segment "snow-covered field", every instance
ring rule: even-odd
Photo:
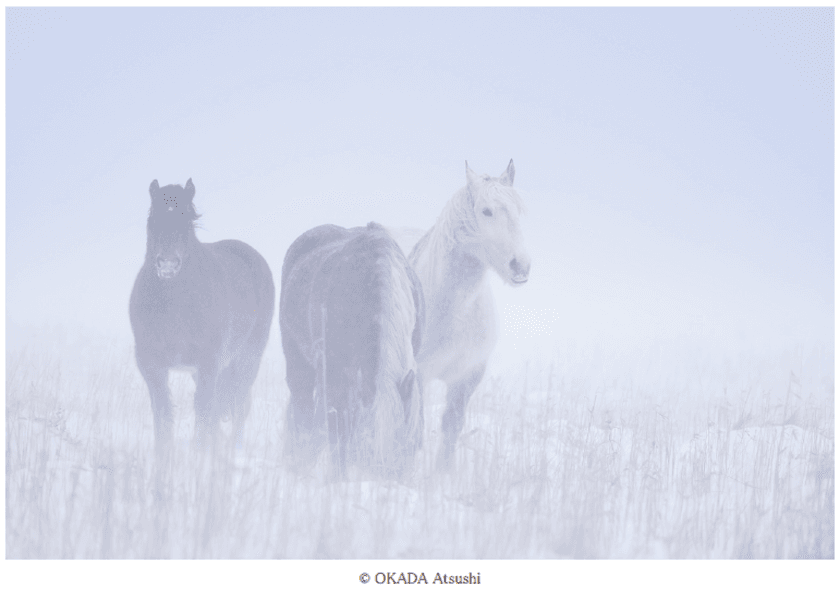
[[[281,460],[287,393],[278,334],[273,333],[255,386],[244,446],[235,456],[208,456],[191,450],[193,380],[175,372],[170,378],[176,410],[177,447],[169,473],[154,471],[152,419],[147,390],[136,368],[129,341],[46,337],[6,356],[6,558],[356,558],[447,559],[666,558],[834,558],[834,390],[832,349],[801,346],[777,353],[717,355],[670,348],[653,355],[638,350],[618,363],[608,348],[569,345],[490,372],[472,398],[452,473],[438,475],[433,468],[445,391],[437,382],[426,390],[426,433],[413,477],[402,483],[366,480],[330,482],[323,462],[306,476],[291,472]]]

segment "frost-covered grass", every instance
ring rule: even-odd
[[[436,474],[433,465],[444,398],[442,385],[427,389],[425,442],[412,478],[404,483],[363,480],[330,483],[323,463],[304,476],[288,469],[281,458],[287,394],[278,335],[274,332],[257,381],[243,449],[235,455],[208,456],[191,450],[193,381],[184,373],[170,376],[176,408],[176,446],[171,469],[161,474],[154,465],[152,419],[147,392],[127,342],[79,342],[59,348],[42,345],[7,354],[6,411],[6,549],[8,558],[602,558],[834,558],[834,412],[833,351],[798,349],[777,354],[735,355],[714,361],[712,354],[674,354],[669,361],[642,355],[620,371],[603,350],[571,347],[487,376],[472,399],[452,473]]]

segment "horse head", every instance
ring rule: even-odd
[[[504,173],[499,177],[495,178],[485,174],[479,176],[466,165],[467,184],[466,189],[472,204],[472,252],[486,264],[494,269],[506,283],[517,286],[527,282],[530,269],[530,258],[524,246],[519,218],[522,213],[522,203],[520,197],[513,188],[515,170],[512,158]]]
[[[158,277],[162,280],[171,280],[177,276],[187,260],[191,244],[195,241],[194,222],[198,217],[192,202],[195,192],[195,188],[190,178],[184,187],[177,185],[168,185],[161,188],[155,179],[150,186],[151,206],[147,226],[147,262],[155,268]]]

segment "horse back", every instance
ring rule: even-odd
[[[392,304],[404,306],[405,302],[393,302],[397,297],[392,284],[391,272],[407,274],[415,310],[411,328],[412,356],[419,348],[423,311],[422,287],[399,246],[382,226],[371,222],[367,227],[347,229],[332,225],[316,227],[300,236],[290,247],[285,259],[281,281],[281,328],[285,346],[293,340],[314,364],[314,342],[328,332],[327,364],[340,369],[330,371],[336,381],[334,385],[343,388],[349,386],[359,370],[363,376],[364,397],[369,397],[375,389],[374,380],[380,364],[382,336],[393,335],[382,331],[383,322],[391,326],[400,323],[387,315]]]
[[[347,236],[348,230],[339,226],[327,224],[310,229],[298,237],[288,249],[284,258],[281,274],[281,297],[283,296],[284,286],[292,273],[292,269],[299,261],[321,247],[341,240]]]

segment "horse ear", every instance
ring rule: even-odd
[[[515,171],[513,160],[511,159],[505,171],[500,178],[500,184],[508,186],[513,186]]]
[[[479,179],[477,175],[473,172],[469,166],[467,161],[465,159],[466,168],[467,186],[468,188],[478,183]]]
[[[152,198],[154,198],[159,189],[159,185],[157,180],[155,178],[150,185],[149,191]]]
[[[190,177],[186,183],[184,189],[189,200],[192,200],[195,194],[195,187]]]

